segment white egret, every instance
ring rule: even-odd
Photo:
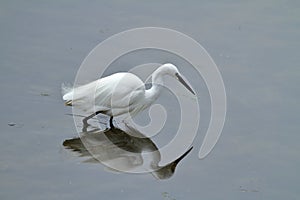
[[[168,75],[175,78],[185,86],[191,93],[195,94],[191,87],[186,83],[175,65],[168,63],[162,65],[152,73],[152,86],[150,89],[146,89],[144,84],[140,78],[133,74],[128,72],[119,72],[106,77],[104,77],[84,85],[74,88],[62,88],[63,92],[63,100],[65,100],[65,105],[69,106],[73,106],[83,111],[89,115],[86,120],[100,113],[110,116],[110,123],[112,126],[112,117],[128,113],[133,116],[150,106],[159,96],[161,89],[164,84],[163,78]]]

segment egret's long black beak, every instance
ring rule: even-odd
[[[195,95],[195,93],[192,89],[180,75],[181,74],[177,73],[175,74],[177,78],[190,92]]]

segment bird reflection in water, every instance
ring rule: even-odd
[[[160,166],[159,163],[161,160],[161,155],[158,148],[152,140],[132,127],[124,124],[122,128],[123,129],[113,126],[104,130],[94,127],[92,130],[87,130],[89,125],[86,122],[79,137],[65,140],[63,144],[66,148],[78,153],[80,157],[84,157],[88,158],[83,162],[96,163],[102,163],[109,169],[113,171],[133,173],[151,173],[156,179],[165,179],[170,178],[174,174],[176,167],[181,160],[191,151],[193,147],[191,147],[183,154],[181,156],[165,166]]]

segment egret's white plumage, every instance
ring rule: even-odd
[[[145,86],[142,80],[134,74],[127,72],[116,73],[106,77],[99,79],[87,84],[69,90],[65,88],[62,88],[65,92],[62,99],[65,100],[65,104],[76,107],[81,110],[90,115],[96,113],[102,113],[111,116],[118,116],[129,112],[131,115],[135,115],[149,106],[157,99],[161,91],[161,87],[163,86],[163,78],[165,75],[169,75],[177,79],[189,90],[194,94],[193,90],[191,88],[182,78],[177,68],[172,64],[164,64],[154,71],[152,75],[152,87],[146,90]]]

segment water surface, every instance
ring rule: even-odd
[[[143,3],[136,1],[85,2],[64,0],[60,2],[18,1],[0,2],[0,64],[1,68],[0,79],[1,98],[0,113],[1,122],[0,157],[0,199],[7,199],[99,199],[274,199],[295,199],[299,197],[299,126],[298,122],[299,104],[299,63],[300,7],[298,1],[254,1],[248,2],[234,1],[154,1]],[[192,37],[203,45],[212,56],[219,68],[224,80],[228,99],[228,112],[225,126],[219,142],[211,154],[203,160],[199,160],[197,156],[209,119],[209,95],[202,80],[188,79],[200,95],[201,119],[199,134],[193,144],[194,149],[177,167],[175,174],[170,179],[159,181],[148,174],[137,175],[127,174],[117,174],[108,172],[100,165],[81,163],[80,159],[66,151],[62,145],[63,141],[77,136],[72,117],[65,115],[72,111],[63,105],[60,92],[61,82],[73,82],[78,68],[88,52],[100,42],[112,35],[125,30],[144,26],[156,26],[170,28],[180,31]],[[141,52],[147,56],[130,55],[114,63],[110,71],[124,71],[140,62],[163,62],[171,60],[179,66],[186,66],[185,62],[172,56],[155,52]],[[173,133],[171,124],[163,139],[167,140]]]

